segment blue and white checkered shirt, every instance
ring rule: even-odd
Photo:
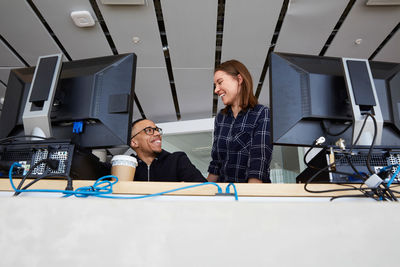
[[[219,176],[218,182],[247,182],[249,178],[256,178],[266,182],[270,182],[269,168],[271,159],[272,149],[272,145],[270,137],[270,126],[269,109],[262,105],[256,105],[254,108],[239,112],[235,119],[230,108],[227,114],[219,113],[215,119],[213,146],[211,154],[212,158],[208,169],[209,173],[214,174]]]

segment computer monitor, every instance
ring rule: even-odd
[[[353,113],[351,102],[346,89],[346,82],[342,59],[341,58],[279,53],[272,53],[270,59],[270,96],[272,115],[272,143],[280,145],[311,146],[318,137],[323,136],[327,139],[324,145],[335,146],[336,141],[341,137],[349,147],[352,143]],[[381,141],[377,147],[400,147],[400,64],[394,63],[369,61],[369,63],[373,78],[373,82],[379,103],[383,120],[383,125]]]
[[[136,55],[132,53],[118,55],[64,62],[59,77],[50,114],[52,134],[55,139],[70,139],[74,143],[86,148],[104,148],[129,144],[133,109],[134,89],[136,69]],[[0,120],[0,138],[24,135],[23,120],[23,114],[35,68],[26,68],[14,69],[10,73]],[[82,132],[73,130],[77,123],[82,123]]]

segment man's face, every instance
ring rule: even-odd
[[[159,132],[155,130],[152,135],[147,134],[144,129],[148,127],[155,128],[156,126],[153,121],[148,120],[144,120],[135,124],[132,130],[132,136],[136,136],[131,139],[131,147],[139,151],[144,154],[149,154],[160,153],[162,150],[161,146],[162,144],[162,138]]]

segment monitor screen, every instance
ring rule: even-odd
[[[79,60],[63,63],[56,90],[50,116],[53,137],[57,139],[70,139],[75,143],[83,147],[92,148],[104,148],[129,144],[132,118],[136,67],[136,54],[123,54],[118,55]],[[0,138],[24,135],[23,122],[22,118],[35,68],[31,67],[11,70],[9,78],[0,120]],[[82,132],[73,132],[74,124],[82,122]]]
[[[270,60],[270,84],[272,120],[272,138],[274,144],[283,145],[311,146],[315,140],[321,136],[325,137],[327,142],[323,145],[334,146],[339,138],[343,138],[348,146],[352,144],[352,123],[353,119],[352,108],[347,92],[341,58],[301,55],[281,53],[272,53]],[[370,66],[384,122],[381,147],[400,147],[400,120],[399,116],[400,106],[400,64],[394,63],[369,61]]]

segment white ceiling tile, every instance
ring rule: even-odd
[[[269,0],[248,0],[244,1],[230,0],[226,0],[225,7],[225,14],[223,36],[222,47],[221,62],[231,59],[237,59],[246,65],[249,69],[254,68],[262,68],[264,64],[282,6],[283,1]],[[253,76],[253,80],[258,82],[260,76]]]
[[[0,40],[0,67],[11,66],[21,66],[21,67],[25,66],[13,52]]]
[[[182,120],[205,118],[209,118],[212,114],[213,82],[213,68],[211,69],[174,69],[175,82],[181,117]]]
[[[328,56],[342,57],[359,58],[369,58],[377,48],[399,22],[400,16],[400,6],[387,6],[383,7],[379,6],[366,6],[364,0],[358,0],[354,5],[334,38],[325,55]],[[360,39],[362,40],[361,44],[356,45],[355,40]]]
[[[90,4],[88,0],[33,0],[33,1],[67,52],[73,60],[87,58],[112,55],[111,49],[99,24]],[[96,22],[93,27],[81,28],[77,27],[73,22],[70,15],[72,11],[88,11],[92,16]]]
[[[275,49],[275,51],[284,52],[306,54],[318,55],[322,49],[339,18],[348,4],[348,0],[291,0],[282,25]]]
[[[39,56],[51,54],[61,53],[61,51],[36,15],[32,10],[26,1],[0,1],[0,31],[2,35],[7,41],[22,57],[26,61],[31,65],[35,65]]]
[[[217,10],[218,0],[170,0],[166,1],[162,1],[162,5],[163,15],[170,53],[172,66],[174,68],[214,68],[214,63],[216,36]],[[177,6],[181,10],[185,10],[185,12],[177,12]]]
[[[145,114],[147,118],[157,122],[163,122],[176,121],[177,119],[167,74],[164,68],[137,68],[136,79],[135,92],[139,100]]]
[[[373,59],[373,60],[395,62],[400,63],[400,31],[399,29],[385,45],[381,50]]]
[[[113,40],[119,53],[129,53],[133,52],[137,55],[138,61],[138,67],[165,67],[165,61],[163,53],[161,40],[156,17],[153,1],[148,1],[148,5],[144,6],[113,6],[101,4],[99,0],[97,2],[110,33]],[[133,42],[133,37],[139,38],[138,44]]]

